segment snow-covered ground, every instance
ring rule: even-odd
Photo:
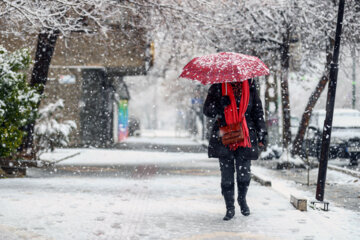
[[[183,131],[167,130],[150,130],[142,129],[141,132],[141,137],[130,137],[126,139],[123,143],[125,144],[130,143],[140,143],[138,144],[145,143],[155,145],[168,145],[193,146],[199,144],[193,139],[189,138],[189,133]]]
[[[302,239],[337,239],[360,239],[360,213],[347,210],[331,205],[329,212],[310,209],[306,212],[297,211],[289,202],[289,193],[310,197],[313,193],[296,190],[296,184],[276,178],[269,170],[253,165],[253,172],[268,178],[273,182],[273,188],[264,187],[253,181],[249,190],[248,199],[252,214],[248,217],[241,216],[238,206],[235,219],[226,223],[222,219],[226,209],[220,192],[220,176],[216,159],[208,159],[205,153],[175,153],[115,150],[92,149],[62,149],[50,154],[43,154],[43,158],[55,160],[79,152],[75,157],[63,161],[58,164],[59,168],[80,169],[85,166],[97,169],[106,166],[155,166],[163,171],[142,177],[120,174],[116,177],[92,175],[68,175],[55,172],[50,176],[39,174],[39,170],[29,170],[27,179],[0,179],[0,197],[0,239],[111,239]],[[338,181],[345,180],[339,174]]]
[[[182,138],[174,140],[174,138],[165,137],[161,138],[149,137],[144,137],[140,138],[132,137],[134,138],[130,138],[123,142],[126,143],[139,143],[150,142],[153,144],[159,144],[180,145],[196,145],[197,143],[193,141],[188,141],[188,139],[182,139]]]
[[[9,239],[55,239],[356,239],[360,237],[358,228],[359,222],[359,216],[353,213],[344,211],[340,209],[333,209],[329,212],[312,211],[300,212],[294,209],[286,198],[271,189],[252,183],[249,194],[249,202],[253,213],[248,217],[241,216],[238,210],[235,220],[225,223],[221,218],[224,213],[223,201],[219,191],[219,178],[215,176],[170,176],[144,180],[132,179],[84,178],[10,179],[1,182],[2,196],[0,202],[2,207],[0,231],[6,236],[13,236]]]
[[[167,152],[145,151],[122,150],[108,149],[92,149],[81,148],[77,149],[59,149],[52,153],[46,153],[41,156],[41,159],[52,161],[55,161],[64,157],[79,153],[79,154],[69,159],[62,161],[57,164],[58,166],[67,165],[98,165],[102,166],[109,165],[140,164],[162,164],[184,162],[193,162],[198,160],[202,160],[207,158],[206,154],[190,153],[175,153]]]
[[[278,176],[277,171],[273,171],[259,166],[252,166],[252,172],[258,176],[266,180],[271,180],[273,189],[284,195],[285,197],[289,198],[291,193],[296,196],[301,196],[309,201],[314,200],[314,192],[306,191],[298,189],[297,182],[289,180],[280,179]],[[360,199],[360,182],[358,178],[337,171],[327,170],[327,176],[326,181],[327,185],[337,185],[345,187],[350,187],[358,190],[358,196]],[[310,184],[314,186],[317,181],[318,169],[312,169],[309,173]],[[306,182],[306,176],[301,180],[304,186]],[[326,196],[334,194],[335,193],[330,192],[326,192]],[[358,209],[360,213],[360,204],[358,204]],[[332,207],[334,204],[336,207],[336,203],[331,203]],[[288,169],[288,174],[292,174]]]

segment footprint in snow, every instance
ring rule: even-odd
[[[306,236],[302,239],[305,240],[313,240],[314,238],[314,236]]]
[[[306,219],[300,219],[296,221],[301,224],[305,224],[306,223]]]
[[[94,220],[99,221],[104,221],[105,219],[105,217],[98,217]]]
[[[103,231],[99,230],[93,233],[93,234],[97,236],[100,236],[105,234]]]
[[[115,223],[111,225],[111,227],[117,229],[121,229],[121,224],[119,223]]]

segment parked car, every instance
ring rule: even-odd
[[[334,111],[333,122],[330,145],[329,158],[350,158],[350,165],[357,165],[357,162],[360,157],[360,112],[352,109],[335,109]],[[310,156],[316,156],[319,160],[320,156],[322,138],[322,134],[326,111],[322,110],[314,111],[310,120],[308,132],[304,146]]]
[[[141,135],[140,126],[140,120],[137,118],[133,116],[130,116],[128,122],[129,126],[128,124],[129,132],[129,136],[139,136]]]

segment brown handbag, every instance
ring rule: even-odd
[[[241,126],[241,121],[240,123],[236,123],[227,125],[223,127],[220,127],[220,136],[222,139],[222,143],[225,145],[235,144],[240,142],[244,141],[244,135],[243,130]]]

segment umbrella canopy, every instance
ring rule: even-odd
[[[253,56],[246,55],[238,53],[228,52],[220,52],[222,53],[212,54],[194,58],[184,67],[180,77],[199,81],[203,84],[210,84],[228,82],[236,82],[243,81],[248,79],[265,75],[269,75],[269,70],[267,66],[258,58]]]

